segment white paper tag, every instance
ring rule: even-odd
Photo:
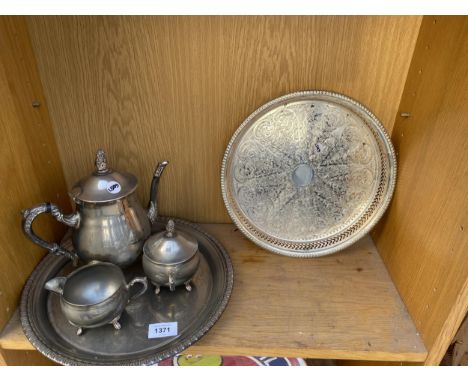
[[[121,186],[118,182],[114,181],[111,181],[107,183],[107,191],[112,194],[115,194],[120,192],[121,190]]]
[[[160,338],[165,337],[176,336],[178,333],[178,323],[176,322],[169,322],[165,323],[160,323],[150,324],[149,326],[148,333],[148,337],[149,339],[154,338]]]

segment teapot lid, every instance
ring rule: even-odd
[[[84,202],[93,203],[101,203],[108,202],[120,199],[132,193],[137,187],[138,183],[137,178],[133,175],[128,173],[115,171],[108,167],[105,152],[101,149],[97,149],[95,164],[96,168],[91,175],[78,181],[69,193],[76,203]]]
[[[190,235],[184,232],[176,231],[174,222],[171,218],[166,225],[166,231],[160,232],[151,236],[145,243],[143,249],[144,257],[154,263],[164,265],[175,265],[187,261],[193,257],[198,250],[198,241]]]

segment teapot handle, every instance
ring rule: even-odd
[[[63,215],[62,210],[56,205],[52,203],[41,203],[23,211],[22,227],[24,232],[29,239],[38,245],[48,250],[52,253],[58,255],[63,255],[69,258],[75,266],[78,264],[78,257],[76,253],[67,250],[56,243],[50,243],[37,236],[32,229],[32,225],[35,218],[42,213],[50,213],[58,221],[72,227],[76,228],[79,224],[79,213],[75,212],[69,215]]]

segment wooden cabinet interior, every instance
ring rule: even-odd
[[[1,136],[0,155],[0,174],[2,189],[0,200],[2,215],[0,226],[0,303],[0,328],[3,328],[17,307],[22,288],[28,276],[44,254],[44,250],[26,240],[20,228],[21,218],[20,211],[36,203],[46,201],[53,202],[68,210],[70,206],[67,194],[64,176],[50,120],[25,21],[24,17],[0,17],[0,84],[0,96],[2,100],[2,107],[0,113],[0,132]],[[42,237],[59,239],[65,232],[64,227],[43,218],[35,228]],[[33,101],[40,101],[40,107],[32,107]]]
[[[389,211],[374,234],[377,246],[430,352],[427,363],[438,364],[444,355],[468,308],[468,234],[468,175],[467,171],[468,155],[468,17],[425,17],[422,24],[398,113],[410,112],[410,118],[397,117],[392,136],[398,158],[399,169],[396,190]]]
[[[0,93],[5,100],[0,117],[0,126],[5,140],[2,145],[0,174],[8,188],[0,198],[5,217],[0,225],[0,268],[9,276],[0,281],[0,328],[6,324],[18,303],[22,285],[43,253],[21,234],[19,210],[48,199],[70,209],[65,192],[75,181],[92,170],[94,150],[99,146],[107,150],[113,167],[134,172],[140,180],[139,196],[145,203],[152,169],[156,161],[167,158],[171,163],[161,183],[161,213],[200,222],[229,222],[221,197],[219,181],[221,159],[229,138],[247,115],[270,99],[292,91],[307,89],[324,89],[345,93],[371,109],[390,131],[399,156],[399,176],[394,202],[373,236],[385,264],[429,351],[428,363],[437,363],[445,351],[444,346],[468,299],[462,292],[467,278],[466,211],[467,182],[465,173],[468,113],[466,109],[468,82],[463,70],[467,67],[467,17],[83,17],[34,17],[0,17],[0,42],[2,50],[10,53],[0,56]],[[49,235],[60,235],[62,231],[54,226]],[[400,112],[410,112],[412,117],[401,119]],[[33,100],[39,100],[40,107],[32,108]],[[44,220],[44,232],[51,225]]]
[[[95,149],[99,145],[108,151],[110,163],[118,169],[133,171],[140,181],[139,197],[146,202],[150,178],[156,161],[166,159],[170,161],[162,180],[160,189],[161,213],[207,223],[230,223],[220,192],[220,174],[222,157],[230,137],[248,115],[268,100],[290,92],[306,89],[327,89],[343,93],[358,100],[371,109],[389,130],[393,126],[421,21],[420,17],[46,17],[28,17],[28,25],[68,186],[89,173],[92,168]]]

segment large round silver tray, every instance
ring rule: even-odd
[[[48,254],[32,273],[23,291],[20,312],[23,329],[28,339],[38,351],[56,362],[66,365],[151,365],[180,352],[201,338],[214,324],[225,309],[231,293],[233,282],[233,271],[230,259],[223,247],[213,238],[196,225],[176,219],[177,229],[192,234],[198,241],[202,255],[199,269],[193,279],[191,293],[182,287],[173,292],[163,288],[158,296],[154,295],[152,287],[146,293],[129,304],[120,319],[121,329],[116,331],[111,325],[87,330],[80,336],[76,336],[76,329],[69,324],[61,313],[57,295],[50,293],[43,287],[46,281],[56,276],[67,274],[73,269],[66,257]],[[152,339],[148,339],[148,324],[178,321],[178,336]],[[136,275],[144,274],[139,260],[132,268],[124,270],[128,281]],[[153,227],[153,232],[162,231],[165,226],[166,219],[160,217]],[[66,237],[63,243],[70,248],[71,244],[70,238]]]
[[[324,91],[304,91],[290,94],[276,99],[259,108],[246,119],[234,134],[226,150],[222,164],[221,183],[224,202],[233,221],[246,236],[258,245],[278,254],[299,257],[316,257],[336,252],[350,245],[368,233],[385,211],[392,197],[396,178],[396,159],[392,144],[383,126],[373,114],[359,103],[343,95]]]

